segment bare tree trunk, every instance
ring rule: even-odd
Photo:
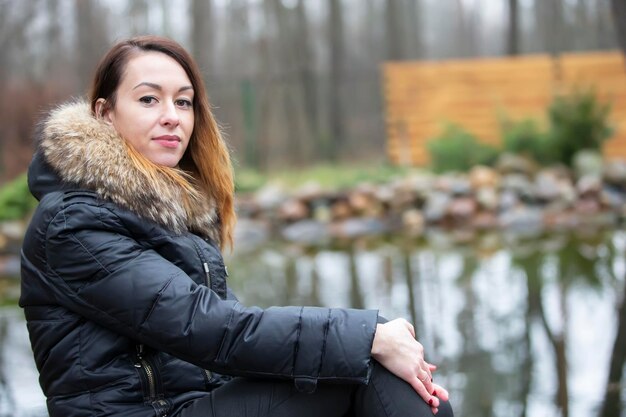
[[[571,35],[572,38],[574,38],[574,45],[576,49],[581,50],[592,48],[595,46],[589,42],[590,38],[589,36],[581,37],[577,37],[575,32],[576,28],[586,31],[590,29],[588,14],[588,6],[586,0],[578,0],[576,7],[576,19],[575,23],[574,30]]]
[[[108,41],[105,28],[106,18],[105,10],[92,0],[75,0],[76,38],[77,69],[81,89],[86,88],[94,70],[101,56],[107,48]]]
[[[294,72],[298,74],[297,70],[299,65],[294,45],[295,32],[292,28],[290,11],[286,9],[281,0],[272,0],[272,7],[278,32],[276,53],[280,67],[280,73],[282,81],[280,87],[283,107],[282,120],[287,129],[284,136],[285,148],[289,150],[288,158],[291,163],[298,164],[302,162],[302,148],[304,129],[300,129],[299,122],[305,118],[302,114],[302,101],[297,99],[298,93],[301,87],[298,83],[298,79],[292,76]]]
[[[565,24],[563,14],[563,5],[562,0],[549,0],[548,19],[543,23],[545,24],[544,31],[547,48],[551,55],[557,56],[564,50],[564,34]]]
[[[552,34],[550,30],[550,20],[552,15],[551,10],[552,10],[551,5],[554,0],[534,0],[534,31],[538,50],[544,52],[552,52],[554,43],[551,37]]]
[[[374,63],[384,60],[387,56],[385,42],[385,36],[379,36],[380,33],[377,25],[380,20],[379,15],[379,8],[377,0],[365,0],[367,1],[365,5],[366,8],[365,17],[363,24],[363,36],[366,40],[366,46],[369,52],[371,61]],[[386,34],[386,29],[382,34]]]
[[[348,243],[347,253],[349,264],[349,271],[351,288],[350,295],[350,303],[352,308],[362,309],[365,308],[363,296],[360,284],[356,257],[357,258],[356,248],[358,241],[356,240]]]
[[[618,42],[621,49],[624,55],[626,56],[626,0],[611,0],[613,14]]]
[[[214,77],[214,73],[215,69],[213,63],[215,25],[213,17],[213,4],[212,0],[192,0],[191,7],[191,18],[192,22],[191,37],[192,51],[195,58],[204,74],[206,80],[209,77]]]
[[[405,59],[405,54],[403,30],[403,22],[402,3],[397,0],[387,0],[385,12],[386,26],[387,60],[400,60]]]
[[[168,37],[172,37],[171,15],[168,5],[172,4],[166,0],[160,0],[160,6],[162,10],[162,17],[161,24],[164,35]]]
[[[130,23],[131,33],[134,35],[138,35],[145,34],[149,31],[148,18],[148,5],[146,0],[130,0],[129,5],[129,12],[128,16]]]
[[[341,89],[343,76],[345,51],[344,46],[344,34],[342,8],[341,0],[329,0],[329,32],[330,54],[330,79],[329,106],[330,136],[326,147],[327,151],[326,154],[328,159],[335,160],[338,158],[339,151],[342,147],[344,140],[343,114]]]
[[[299,78],[302,88],[302,99],[304,106],[304,117],[306,130],[311,134],[307,135],[312,138],[311,142],[318,151],[321,146],[321,138],[319,124],[319,113],[317,99],[317,81],[315,75],[315,61],[311,45],[311,40],[304,2],[304,0],[298,0],[296,11],[297,25],[297,41],[296,48]]]
[[[518,0],[508,0],[509,10],[508,17],[509,15],[509,22],[507,42],[507,55],[518,55],[520,50],[519,43],[519,15]]]
[[[568,417],[569,413],[568,388],[567,379],[567,362],[566,358],[565,333],[566,324],[564,324],[560,332],[553,332],[548,322],[543,305],[540,301],[538,305],[541,320],[549,340],[554,350],[556,361],[557,381],[558,379],[556,403],[562,412],[562,417]],[[561,292],[561,308],[564,309],[565,299],[566,296],[564,288]],[[567,317],[564,313],[562,317]]]
[[[416,329],[416,337],[419,339],[418,333],[422,333],[424,330],[422,323],[418,323],[418,317],[424,317],[420,313],[418,316],[415,290],[414,292],[415,285],[419,285],[419,265],[418,268],[418,274],[414,274],[411,256],[411,249],[409,245],[401,248],[401,252],[403,260],[405,276],[407,288],[407,295],[409,299],[409,307],[411,319],[411,323],[413,323]],[[415,277],[418,282],[414,282],[414,277]]]
[[[456,0],[457,18],[458,23],[455,34],[457,40],[456,44],[458,45],[455,52],[456,55],[465,57],[470,56],[474,56],[476,53],[476,42],[473,22],[474,18],[472,11],[467,9],[462,0]]]
[[[423,25],[421,23],[421,15],[420,0],[406,0],[405,8],[406,12],[405,14],[406,40],[406,50],[407,58],[414,59],[422,57],[424,45],[422,43],[421,29]]]
[[[610,361],[609,372],[604,401],[602,408],[601,417],[607,417],[620,416],[622,412],[622,404],[620,396],[621,392],[621,383],[623,376],[623,370],[626,363],[626,286],[622,295],[622,302],[618,314],[618,323],[616,336]]]
[[[48,42],[48,47],[46,50],[44,69],[45,74],[52,74],[56,75],[61,71],[62,57],[65,56],[62,45],[61,34],[61,20],[59,6],[59,2],[55,1],[48,1],[46,5],[48,17],[48,26],[46,31],[46,35]]]

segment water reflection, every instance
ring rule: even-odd
[[[624,288],[626,233],[618,232],[565,234],[522,239],[518,237],[489,235],[461,246],[455,245],[443,235],[433,235],[422,241],[400,238],[388,240],[359,240],[335,243],[332,247],[314,248],[279,245],[251,253],[235,255],[230,261],[231,282],[246,303],[268,306],[279,300],[287,304],[312,304],[328,306],[378,308],[387,317],[404,316],[415,323],[419,338],[431,354],[430,360],[441,364],[439,380],[452,389],[456,406],[467,416],[620,416],[625,402],[622,374],[626,352],[626,313],[622,303]],[[291,297],[276,297],[287,292]]]
[[[326,247],[310,247],[276,243],[248,253],[236,253],[228,258],[230,283],[245,304],[253,305],[318,305],[339,307],[378,308],[385,317],[405,317],[414,322],[419,339],[429,353],[429,360],[439,364],[438,380],[449,388],[458,414],[471,417],[494,416],[513,416],[616,417],[622,415],[626,397],[622,374],[626,357],[626,304],[624,300],[626,264],[626,231],[587,234],[567,234],[528,238],[500,235],[486,235],[459,245],[450,240],[450,235],[434,234],[420,240],[402,237],[337,241]],[[15,394],[36,392],[36,375],[19,309],[3,309],[0,332],[0,416],[32,413]],[[40,396],[27,400],[28,404],[40,412],[44,402]],[[28,368],[29,377],[18,377],[14,370]],[[29,359],[28,365],[15,361],[20,357]]]

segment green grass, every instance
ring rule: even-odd
[[[415,171],[416,168],[393,166],[386,163],[362,163],[358,164],[323,164],[297,169],[276,170],[269,173],[260,173],[256,171],[245,169],[236,170],[235,175],[236,188],[238,192],[249,192],[257,190],[268,183],[279,183],[288,189],[295,189],[309,182],[314,182],[327,189],[340,189],[352,187],[364,182],[379,183],[388,182],[396,177],[403,176]]]

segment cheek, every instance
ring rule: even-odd
[[[187,128],[190,136],[194,128],[195,117],[192,112],[192,114],[188,117],[186,124]]]

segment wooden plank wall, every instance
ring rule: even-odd
[[[557,60],[547,55],[531,55],[515,57],[429,62],[390,62],[383,65],[383,84],[386,107],[387,149],[390,160],[395,163],[406,165],[426,165],[429,159],[426,143],[442,131],[446,123],[454,123],[475,134],[482,141],[494,144],[500,144],[500,120],[505,117],[517,120],[530,117],[546,123],[546,110],[556,93],[570,91],[575,88],[594,88],[600,99],[612,103],[611,120],[616,132],[602,150],[607,158],[626,158],[626,66],[621,52],[611,52],[563,54]]]

